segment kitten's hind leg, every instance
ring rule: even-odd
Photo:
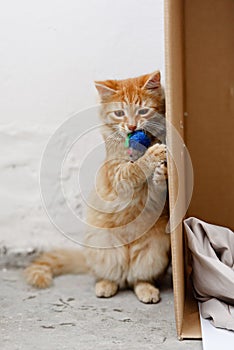
[[[89,271],[89,269],[86,263],[86,259],[84,251],[79,249],[75,250],[71,249],[62,249],[56,250],[50,252],[46,252],[40,256],[27,267],[24,272],[25,277],[27,282],[31,285],[38,288],[46,288],[50,286],[53,281],[53,277],[64,274],[77,273],[85,273]]]
[[[107,280],[101,280],[97,282],[95,286],[95,292],[97,297],[102,297],[106,298],[111,297],[116,294],[118,290],[118,286],[115,282]]]
[[[134,284],[134,291],[137,297],[141,302],[146,303],[155,303],[159,302],[160,298],[160,294],[158,289],[150,283],[149,282],[145,282],[139,281]]]

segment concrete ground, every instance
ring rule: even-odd
[[[139,302],[130,290],[120,292],[114,297],[110,299],[99,299],[95,297],[93,279],[88,276],[62,276],[57,278],[52,288],[45,290],[38,290],[26,285],[23,279],[21,270],[9,270],[3,269],[0,273],[1,286],[0,297],[1,306],[0,323],[0,350],[58,350],[62,349],[71,350],[75,349],[84,350],[98,349],[107,350],[117,349],[140,350],[148,349],[167,350],[202,350],[202,343],[198,341],[178,341],[176,337],[171,280],[169,275],[165,282],[161,289],[161,303],[154,305],[146,305]]]

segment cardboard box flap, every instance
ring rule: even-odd
[[[169,122],[173,124],[183,138],[183,129],[179,128],[183,119],[183,45],[183,12],[182,1],[178,0],[173,1],[165,1],[165,51],[166,87],[165,91],[166,95],[166,117]],[[182,257],[183,255],[183,246],[182,223],[171,233],[172,261],[173,279],[174,299],[175,315],[177,331],[178,336],[180,337],[182,330],[184,307],[184,266]],[[169,196],[170,210],[172,211],[176,203],[178,187],[177,174],[176,168],[172,159],[175,158],[173,151],[177,151],[174,146],[173,134],[171,134],[169,129],[167,133],[167,141],[170,145],[169,146],[172,151],[172,158],[169,156],[168,163],[168,175]],[[174,226],[172,222],[170,226]]]
[[[165,51],[166,73],[166,117],[184,138],[192,159],[195,179],[193,197],[188,211],[187,216],[196,216],[206,221],[234,228],[233,204],[234,200],[234,164],[233,160],[234,140],[233,136],[234,122],[234,0],[228,0],[199,0],[195,1],[183,0],[165,0]],[[201,334],[197,304],[193,297],[190,284],[185,288],[186,273],[184,263],[187,255],[184,241],[182,224],[171,232],[173,280],[177,333],[179,338],[200,338]],[[173,209],[177,198],[178,184],[176,168],[173,163],[173,153],[168,163],[170,209]],[[169,132],[167,136],[172,152],[176,152],[173,136]]]

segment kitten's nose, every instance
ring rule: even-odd
[[[134,130],[138,127],[135,125],[128,125],[128,129],[132,131],[136,131]]]

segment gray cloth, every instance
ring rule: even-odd
[[[210,319],[212,323],[215,327],[224,328],[234,331],[234,232],[227,228],[209,224],[193,217],[185,220],[184,224],[187,235],[189,249],[192,251],[192,258],[193,272],[192,276],[196,297],[201,302],[201,313],[202,317]]]

